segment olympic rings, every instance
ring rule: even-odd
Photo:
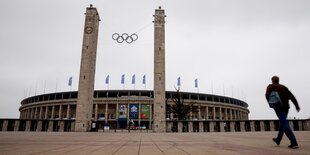
[[[132,42],[137,40],[138,39],[138,35],[134,33],[130,35],[129,35],[126,33],[121,34],[121,35],[117,33],[115,33],[112,35],[112,39],[117,41],[119,43],[123,43],[124,41],[128,43],[128,44],[132,43]]]

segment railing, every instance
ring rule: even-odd
[[[278,120],[243,120],[235,121],[205,120],[203,121],[166,121],[166,132],[248,132],[271,131],[277,131],[279,127],[278,124]],[[0,131],[35,131],[39,132],[43,131],[54,132],[71,132],[75,131],[75,120],[44,120],[16,119],[0,119]],[[100,124],[100,122],[92,122],[92,127],[90,131],[99,132],[152,132],[151,127],[147,128],[125,129],[120,129],[114,126],[109,127],[107,131],[104,124]],[[310,131],[310,119],[292,119],[294,120],[289,120],[289,124],[292,129],[296,131]]]

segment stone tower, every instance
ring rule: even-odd
[[[159,7],[159,8],[155,10],[154,21],[154,75],[154,104],[153,102],[154,108],[154,122],[153,131],[156,132],[166,132],[166,119],[165,121],[166,110],[165,99],[166,101],[165,92],[165,16],[165,11]]]
[[[94,85],[95,73],[96,55],[97,49],[97,44],[99,24],[100,18],[96,8],[91,6],[86,8],[85,19],[84,31],[83,40],[81,60],[80,71],[79,81],[78,96],[76,112],[75,131],[78,132],[83,132],[90,131],[92,114],[93,102]]]

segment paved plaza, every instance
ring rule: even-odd
[[[289,142],[285,136],[281,145],[277,147],[271,140],[276,134],[276,132],[233,132],[219,133],[215,132],[209,133],[127,133],[94,133],[90,132],[86,133],[70,132],[71,133],[61,132],[0,132],[0,155],[62,155],[66,154],[71,155],[190,155],[206,155],[221,154],[234,155],[240,154],[253,155],[260,155],[277,154],[282,155],[299,154],[310,155],[310,131],[296,131],[295,133],[299,142],[300,149],[293,150],[288,148]]]

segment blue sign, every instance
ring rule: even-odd
[[[137,104],[131,104],[129,105],[130,111],[129,118],[132,119],[138,119],[138,117],[139,105]]]

